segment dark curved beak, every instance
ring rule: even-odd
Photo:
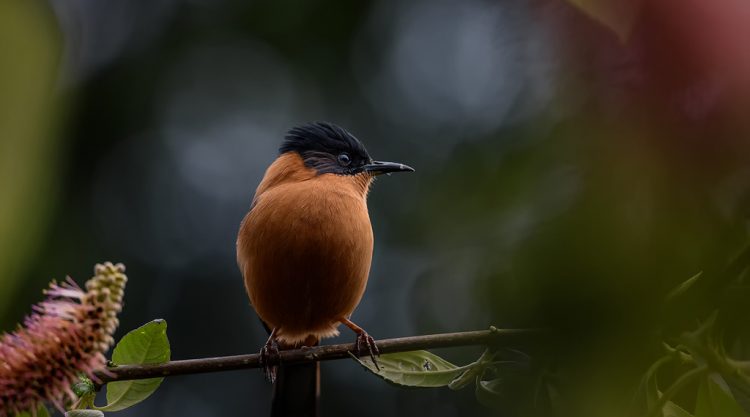
[[[374,176],[396,172],[414,172],[415,170],[411,167],[407,165],[399,163],[378,161],[374,161],[371,163],[363,166],[362,170]]]

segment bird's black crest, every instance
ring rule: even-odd
[[[307,166],[315,169],[320,173],[334,173],[344,175],[349,175],[361,172],[361,167],[372,161],[367,151],[361,142],[345,129],[328,122],[316,122],[292,128],[287,134],[279,150],[280,154],[291,152],[299,153]],[[346,154],[349,159],[348,164],[342,164],[341,154]]]

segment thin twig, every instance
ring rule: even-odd
[[[146,365],[124,365],[112,367],[96,375],[103,384],[111,381],[141,379],[244,369],[260,367],[258,353],[241,355],[211,358],[180,360],[160,364]],[[415,336],[376,341],[377,348],[382,353],[391,353],[427,349],[462,346],[481,345],[493,345],[501,343],[505,347],[517,345],[520,340],[537,331],[530,329],[497,329],[491,326],[490,330]],[[299,363],[350,358],[350,352],[356,352],[355,344],[336,344],[281,351],[279,357],[281,363]]]

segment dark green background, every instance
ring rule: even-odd
[[[623,45],[614,33],[565,2],[483,1],[396,2],[298,1],[78,1],[56,2],[9,0],[0,6],[0,326],[8,331],[27,314],[48,281],[69,274],[80,284],[91,275],[93,263],[109,260],[127,264],[129,279],[119,335],[156,317],[168,320],[173,359],[257,352],[266,337],[246,298],[233,253],[236,231],[256,186],[288,127],[312,120],[328,120],[345,126],[362,140],[375,158],[409,163],[418,172],[378,179],[370,195],[370,211],[377,239],[369,289],[353,319],[377,338],[498,327],[550,328],[551,338],[527,351],[554,376],[562,399],[558,414],[584,416],[620,415],[627,407],[643,371],[658,357],[662,334],[690,328],[722,301],[700,292],[692,304],[664,313],[662,299],[671,288],[700,271],[715,277],[747,243],[750,181],[746,90],[735,88],[692,56],[679,35],[661,27],[656,11],[634,26],[631,41]],[[498,411],[479,406],[471,390],[400,390],[364,373],[354,362],[324,363],[322,415],[397,416],[529,415],[528,391],[521,383]],[[270,389],[257,371],[169,378],[151,399],[120,415],[243,416],[268,414]],[[448,358],[464,364],[478,355],[479,349],[442,351]],[[740,324],[748,312],[737,306],[729,315]],[[346,331],[338,341],[353,339]]]

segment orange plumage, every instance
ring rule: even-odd
[[[314,169],[306,167],[301,156],[295,153],[288,153],[280,156],[268,169],[256,192],[252,209],[242,221],[237,243],[237,257],[251,302],[261,319],[272,329],[277,329],[276,335],[282,344],[293,345],[303,342],[311,336],[317,339],[338,335],[337,328],[343,318],[348,318],[357,306],[365,290],[373,252],[373,234],[368,213],[366,198],[373,177],[366,172],[347,176],[330,173],[319,175]]]
[[[373,251],[373,235],[367,207],[367,194],[374,177],[384,173],[413,171],[411,167],[396,163],[373,161],[362,144],[352,135],[340,127],[327,123],[315,123],[291,129],[280,147],[280,156],[271,164],[256,191],[251,208],[241,223],[237,241],[237,259],[251,303],[263,322],[272,330],[260,356],[267,377],[271,382],[277,378],[278,347],[311,346],[321,339],[338,335],[338,325],[344,324],[357,334],[354,352],[359,355],[367,352],[375,363],[378,350],[373,338],[349,319],[362,297],[367,283]],[[317,364],[311,367],[291,368],[282,366],[273,407],[285,408],[291,404],[315,403],[317,389],[302,390],[300,395],[286,393],[284,386],[306,386],[308,382],[317,380]]]

